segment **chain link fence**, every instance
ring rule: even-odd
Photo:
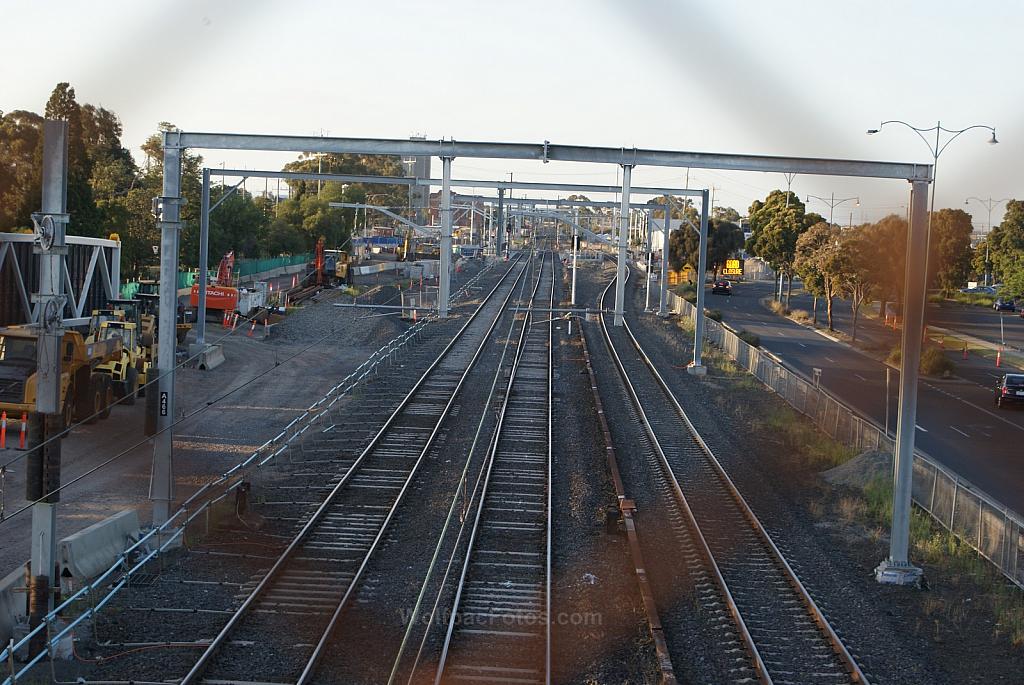
[[[973,547],[1018,586],[1024,588],[1024,570],[1020,566],[1024,553],[1024,519],[927,455],[917,451],[914,456],[912,496],[915,503],[946,528]],[[835,440],[858,451],[879,450],[893,454],[894,442],[875,421],[861,415],[819,386],[785,367],[769,353],[746,343],[728,326],[705,317],[705,338],[783,398],[795,409],[813,420],[818,427]],[[696,306],[673,293],[668,293],[667,303],[672,312],[694,320],[696,315]]]

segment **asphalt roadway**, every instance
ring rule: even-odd
[[[999,501],[1017,512],[1024,512],[1024,430],[1024,409],[995,409],[992,389],[998,369],[986,368],[984,360],[969,360],[962,369],[964,376],[949,380],[922,379],[919,383],[916,446]],[[759,300],[772,294],[770,282],[737,282],[730,296],[708,294],[706,307],[722,310],[724,321],[737,330],[746,330],[759,335],[762,348],[769,350],[790,367],[811,379],[814,368],[821,368],[821,386],[882,426],[886,417],[886,365],[849,345],[831,340],[815,331],[772,313]],[[899,372],[892,369],[889,398],[889,431],[895,434]],[[838,303],[833,312],[837,328],[844,329],[848,323],[850,308]],[[861,329],[857,337],[879,332]],[[805,303],[794,297],[793,307],[802,307]],[[876,323],[868,322],[865,328],[882,328]]]

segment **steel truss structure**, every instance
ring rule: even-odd
[[[442,163],[441,234],[442,276],[439,290],[440,316],[447,316],[450,281],[446,267],[452,247],[451,164],[455,157],[616,164],[622,168],[621,204],[616,291],[615,324],[621,324],[623,314],[627,227],[633,167],[648,166],[904,180],[911,183],[911,212],[906,254],[904,324],[901,349],[904,370],[900,378],[900,404],[895,461],[894,513],[889,557],[875,571],[880,582],[913,582],[921,573],[908,561],[910,498],[918,377],[925,298],[928,225],[927,189],[935,174],[931,164],[674,151],[617,147],[595,147],[541,143],[520,143],[299,136],[190,132],[174,130],[163,133],[164,163],[162,209],[159,224],[161,231],[161,282],[172,283],[176,277],[180,223],[181,152],[188,148],[309,153],[341,153],[411,157],[438,156]],[[159,523],[166,519],[173,496],[170,426],[174,416],[173,373],[168,373],[160,380],[161,409],[154,449],[154,478],[151,496],[154,501],[154,522]],[[174,333],[175,289],[161,288],[159,369],[169,371],[174,367]],[[706,225],[708,209],[706,202],[702,210],[702,225]],[[499,187],[499,207],[505,190]]]

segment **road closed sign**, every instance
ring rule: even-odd
[[[723,271],[722,270],[723,275],[728,275],[743,276],[743,259],[727,259]]]

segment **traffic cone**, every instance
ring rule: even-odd
[[[7,415],[6,411],[2,411],[0,414],[0,449],[6,448]]]
[[[236,312],[233,317],[232,324],[231,328],[233,332],[237,327],[238,318],[238,314]]]
[[[26,443],[27,421],[27,413],[23,412],[21,418],[21,427],[19,441],[19,449],[25,449]]]
[[[414,324],[417,320],[417,310],[413,308],[412,319],[414,322]]]
[[[1001,347],[997,352],[996,363],[995,365],[998,369],[1001,365]]]
[[[297,274],[295,275],[293,275],[292,282],[292,286],[293,288],[297,286]]]
[[[254,321],[253,319],[249,332],[247,333],[247,337],[253,337],[256,325],[255,319]]]
[[[967,359],[968,357],[968,347],[966,343],[965,343],[963,347],[963,354],[962,352],[963,359]]]

